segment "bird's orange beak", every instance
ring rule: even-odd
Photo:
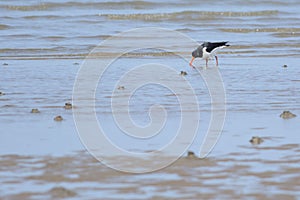
[[[194,68],[196,67],[192,65],[194,64],[192,64],[195,58],[195,57],[192,56],[192,58],[189,64],[191,68],[192,67]]]

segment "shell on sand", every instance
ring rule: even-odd
[[[31,111],[31,113],[40,113],[40,112],[37,108],[33,108]]]
[[[253,136],[250,140],[249,142],[253,144],[253,145],[257,145],[262,143],[264,140],[261,138],[257,136]]]
[[[188,74],[186,73],[188,72],[182,71],[181,70],[180,75],[184,76]]]
[[[54,119],[54,121],[62,121],[63,120],[62,116],[58,115],[60,116],[56,116]]]
[[[281,118],[286,119],[290,119],[295,117],[297,116],[289,111],[283,111],[282,115],[281,113],[280,116]]]
[[[64,108],[67,109],[72,109],[72,104],[68,102],[66,103],[65,104]]]

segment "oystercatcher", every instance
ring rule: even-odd
[[[208,59],[214,56],[216,60],[216,66],[218,66],[218,57],[216,56],[216,52],[220,49],[231,45],[227,44],[229,42],[203,42],[198,48],[192,52],[192,58],[189,64],[191,67],[195,68],[192,64],[195,58],[199,57],[206,60],[206,68],[208,65]]]

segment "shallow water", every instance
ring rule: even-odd
[[[0,121],[1,125],[0,140],[0,199],[49,199],[65,197],[71,199],[93,199],[101,197],[107,199],[164,199],[168,198],[187,199],[275,199],[299,199],[299,117],[283,121],[279,116],[284,110],[288,110],[300,116],[300,72],[299,67],[300,7],[298,1],[246,1],[236,0],[228,2],[213,1],[174,1],[162,2],[154,0],[148,1],[71,1],[32,1],[24,3],[17,1],[0,1],[0,74],[0,92],[6,93],[0,97]],[[142,27],[160,27],[174,30],[187,35],[196,41],[228,41],[232,45],[219,53],[219,67],[226,93],[226,118],[221,136],[212,152],[204,159],[190,159],[183,157],[170,166],[155,172],[139,175],[117,172],[98,162],[87,153],[77,133],[72,110],[64,110],[64,103],[72,101],[74,81],[85,58],[96,45],[113,35],[129,29]],[[179,126],[181,112],[177,96],[187,95],[183,84],[184,80],[188,81],[196,92],[200,111],[200,120],[196,138],[192,141],[183,140],[177,145],[182,146],[192,143],[188,149],[198,153],[209,124],[212,103],[205,82],[201,76],[215,71],[214,60],[209,62],[209,69],[204,69],[204,60],[196,60],[197,71],[187,67],[191,52],[196,46],[170,38],[169,52],[156,49],[142,49],[125,54],[114,62],[104,73],[95,93],[95,106],[96,116],[112,141],[130,152],[149,152],[163,147],[175,134]],[[127,137],[116,125],[111,110],[111,99],[118,98],[118,114],[125,118],[128,114],[120,111],[126,103],[128,89],[141,79],[146,79],[146,73],[138,72],[134,75],[134,80],[113,95],[112,91],[119,86],[120,77],[134,67],[148,63],[157,63],[171,67],[179,76],[173,77],[178,81],[169,83],[178,89],[176,95],[167,88],[152,84],[147,85],[135,91],[129,102],[131,118],[138,126],[144,126],[151,122],[148,113],[151,106],[155,104],[161,104],[167,113],[167,121],[160,134],[144,142]],[[120,53],[107,46],[98,55],[103,62]],[[252,136],[260,136],[265,140],[262,144],[252,146],[249,141]],[[117,164],[126,163],[126,159],[107,154],[107,159]],[[163,155],[152,162],[159,163],[168,159],[168,155]],[[65,119],[61,122],[54,122],[53,117],[60,115]],[[128,38],[127,42],[120,44],[126,46],[138,38]],[[35,114],[29,113],[32,108],[37,108],[42,112]],[[152,42],[153,38],[146,36],[141,41]],[[194,113],[187,106],[183,113]],[[189,74],[183,77],[179,74],[183,70]],[[77,111],[84,111],[74,105]],[[161,74],[169,74],[162,70]],[[154,116],[159,118],[160,114]]]

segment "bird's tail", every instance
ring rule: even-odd
[[[229,44],[225,44],[225,46],[231,46]],[[226,43],[227,43],[227,42],[226,41]]]
[[[217,42],[211,43],[211,50],[209,50],[212,54],[216,53],[216,52],[225,47],[231,46],[228,44],[227,45],[228,41],[225,42]]]
[[[224,45],[222,46],[227,46],[227,47],[231,45],[227,44],[229,41],[225,41],[227,42],[220,42]]]

